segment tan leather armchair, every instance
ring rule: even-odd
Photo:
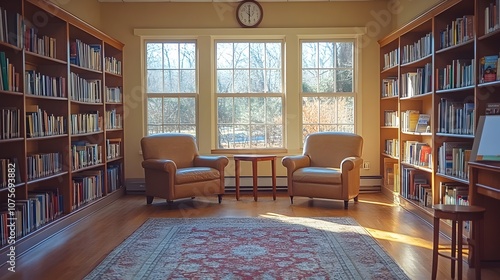
[[[288,193],[293,204],[293,196],[303,196],[313,198],[322,198],[344,200],[344,209],[348,209],[348,201],[351,199],[358,200],[360,184],[360,168],[363,161],[361,158],[363,142],[363,138],[356,134],[340,132],[318,132],[306,136],[304,147],[302,155],[292,156],[287,156],[282,159],[282,163],[287,169]]]
[[[224,156],[205,156],[199,155],[197,145],[193,136],[186,134],[168,134],[160,134],[143,137],[141,143],[143,158],[142,166],[145,170],[146,192],[147,204],[151,204],[154,197],[158,197],[165,198],[169,203],[176,199],[191,197],[217,195],[219,204],[225,191],[224,176],[224,168],[228,165],[229,159]]]

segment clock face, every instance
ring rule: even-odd
[[[261,7],[259,3],[252,1],[244,1],[237,7],[237,19],[240,24],[244,27],[254,27],[258,25],[261,21],[263,16],[263,12]]]

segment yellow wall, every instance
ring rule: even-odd
[[[62,8],[68,12],[76,16],[86,22],[99,29],[101,28],[101,8],[100,3],[96,0],[49,0],[49,1]]]
[[[238,27],[235,17],[235,10],[237,3],[222,2],[218,3],[99,3],[94,0],[50,0],[58,5],[121,41],[125,44],[124,57],[124,88],[126,104],[125,117],[125,152],[126,160],[125,169],[127,178],[136,178],[143,177],[139,142],[144,133],[144,98],[142,94],[141,49],[141,41],[139,36],[134,35],[134,29],[185,29],[218,28],[246,31]],[[358,99],[360,126],[358,131],[365,139],[363,158],[371,163],[371,169],[367,171],[363,170],[361,175],[379,175],[379,77],[379,48],[376,41],[396,28],[403,25],[439,1],[390,0],[385,1],[323,2],[263,2],[264,18],[259,29],[281,28],[366,27],[366,34],[362,39],[362,63],[360,71],[362,96]],[[299,105],[287,105],[287,122],[298,127]],[[287,133],[289,153],[298,153],[301,142],[299,135]],[[209,154],[213,144],[214,136],[199,139],[201,154]],[[213,115],[213,109],[209,106],[200,106],[199,116]],[[211,100],[207,93],[201,92],[199,100]],[[233,164],[225,170],[229,176],[234,175]],[[265,165],[259,174],[268,175],[270,169]],[[278,175],[285,175],[284,169],[278,163]],[[289,72],[286,74],[298,77],[298,73]],[[200,83],[208,82],[200,79]],[[249,173],[244,170],[241,174]]]

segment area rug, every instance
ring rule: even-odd
[[[406,275],[375,240],[354,219],[346,217],[322,218],[304,218],[275,217],[271,218],[205,218],[187,219],[155,218],[149,219],[136,231],[105,258],[85,279],[357,279],[409,279]]]

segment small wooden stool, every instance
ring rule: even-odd
[[[438,258],[440,256],[447,258],[451,260],[451,276],[453,280],[455,277],[455,262],[458,261],[458,279],[462,280],[462,268],[463,262],[462,258],[463,236],[463,221],[470,221],[474,222],[469,240],[469,245],[473,247],[473,252],[469,246],[469,250],[469,256],[473,255],[473,262],[475,269],[475,279],[481,279],[480,256],[480,244],[482,228],[482,221],[484,216],[485,208],[478,206],[448,205],[438,204],[433,206],[434,210],[433,260],[432,265],[432,279],[436,279],[437,274]],[[452,233],[451,256],[443,253],[439,253],[439,229],[440,219],[452,220]],[[458,250],[458,255],[455,254]],[[458,227],[458,234],[457,231],[457,225]]]

